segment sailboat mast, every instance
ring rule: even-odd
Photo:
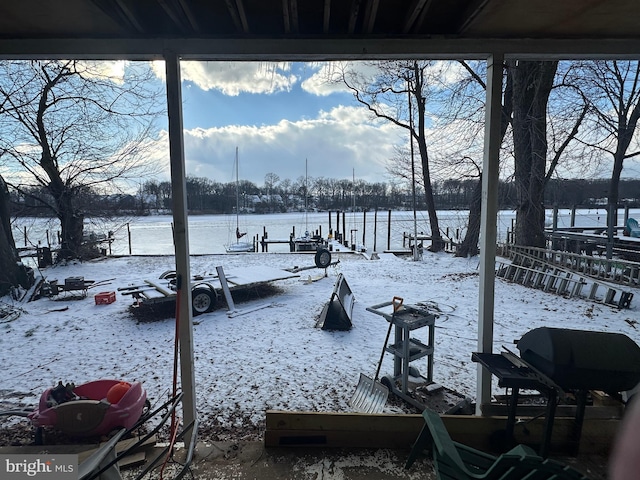
[[[308,221],[308,160],[306,157],[305,162],[305,236],[309,236]]]
[[[237,232],[239,232],[239,170],[238,151],[238,147],[236,147],[235,163],[236,165],[236,223],[237,227],[236,232],[236,240],[238,243],[239,239],[237,236]]]

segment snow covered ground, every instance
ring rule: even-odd
[[[245,431],[257,439],[263,427],[266,409],[310,411],[350,411],[348,402],[355,389],[361,372],[373,377],[389,324],[381,317],[365,310],[400,295],[408,305],[426,301],[441,312],[436,322],[434,381],[474,399],[477,365],[471,361],[471,353],[477,350],[478,258],[460,259],[445,253],[426,253],[420,262],[384,254],[378,261],[352,254],[333,254],[341,262],[328,269],[328,277],[310,283],[308,278],[321,272],[315,269],[300,272],[300,277],[276,282],[278,292],[235,305],[241,310],[265,307],[229,319],[224,306],[194,319],[194,342],[197,403],[201,424],[222,439],[225,431]],[[0,320],[0,410],[18,407],[35,407],[42,392],[60,382],[82,383],[104,377],[142,382],[153,405],[163,403],[172,386],[175,322],[171,316],[142,322],[131,313],[132,298],[118,293],[115,304],[95,305],[94,294],[157,278],[164,272],[174,268],[173,256],[120,257],[53,267],[40,271],[49,280],[80,276],[103,284],[89,290],[86,299],[72,299],[62,294],[58,300],[43,298],[26,304],[3,298],[22,313],[15,321]],[[494,351],[498,352],[503,345],[514,349],[513,342],[529,330],[542,326],[584,329],[623,333],[640,343],[640,334],[635,324],[640,318],[640,296],[632,300],[630,309],[620,310],[580,299],[569,299],[496,279]],[[192,256],[191,274],[213,274],[220,264],[228,275],[236,268],[269,266],[283,269],[314,264],[312,254],[257,254]],[[355,296],[352,330],[340,332],[322,331],[314,325],[330,297],[338,274],[343,273]],[[381,375],[393,372],[392,356],[385,354]],[[411,335],[427,343],[427,328],[413,331]],[[0,420],[1,426],[25,419],[10,418]],[[426,359],[412,364],[426,372]],[[387,412],[397,411],[397,407],[387,403]]]

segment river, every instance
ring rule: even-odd
[[[86,220],[85,231],[100,233],[113,232],[112,255],[164,255],[173,254],[172,219],[171,215],[152,215],[104,220],[92,219]],[[346,237],[349,241],[366,246],[369,251],[402,248],[404,233],[413,233],[413,213],[409,211],[391,211],[391,229],[389,229],[389,211],[378,211],[376,220],[375,212],[367,212],[365,225],[363,212],[346,213],[340,217],[340,232],[344,231],[343,218],[346,223]],[[262,215],[241,215],[239,221],[241,231],[247,232],[247,236],[261,238],[265,230],[271,240],[287,240],[294,229],[297,236],[307,231],[321,231],[323,238],[329,234],[329,212],[294,212]],[[225,254],[225,246],[235,240],[236,215],[193,215],[188,217],[190,254]],[[18,218],[12,224],[17,247],[56,244],[59,222],[50,219]],[[456,231],[460,239],[465,235],[468,211],[438,211],[440,227],[444,234],[448,229],[450,237],[456,239]],[[604,207],[576,211],[575,225],[586,227],[606,227],[606,211]],[[504,242],[515,218],[515,211],[505,210],[499,212],[497,224],[498,242]],[[429,232],[427,212],[420,211],[416,213],[418,232]],[[568,227],[571,223],[571,210],[561,209],[558,216],[558,227]],[[269,252],[288,252],[288,244],[273,244],[269,246]],[[630,217],[640,219],[640,209],[630,209]],[[336,230],[336,214],[331,212],[331,229]],[[551,224],[552,210],[547,210],[547,224]],[[618,225],[622,225],[624,212],[620,209]]]

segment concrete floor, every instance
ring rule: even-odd
[[[429,459],[419,459],[408,471],[404,467],[409,451],[357,449],[265,448],[262,442],[235,443],[229,442],[204,443],[200,441],[197,446],[190,470],[183,478],[200,480],[279,479],[297,480],[318,479],[365,480],[387,479],[391,480],[412,479],[436,479]],[[184,452],[176,451],[175,458],[178,463],[168,463],[162,476],[166,479],[170,479],[180,471]],[[134,477],[140,471],[139,467],[135,469],[121,471],[124,480]],[[160,479],[160,466],[149,476],[149,480]]]
[[[262,442],[235,443],[231,442],[200,443],[197,446],[190,470],[183,478],[201,480],[243,480],[247,479],[266,480],[318,480],[322,479],[351,480],[384,480],[416,479],[433,480],[436,478],[430,458],[419,458],[409,470],[404,468],[409,450],[398,450],[295,448],[265,448]],[[557,457],[558,460],[571,465],[581,471],[593,480],[603,480],[607,478],[605,457],[589,455],[576,457]],[[168,464],[162,477],[167,480],[173,478],[172,474],[179,472],[181,468],[179,464]],[[134,478],[139,469],[122,471],[123,480]],[[158,467],[148,479],[155,480],[161,478]],[[181,461],[184,452],[177,451],[175,455],[176,460]]]
[[[198,442],[190,468],[182,478],[189,480],[324,480],[328,479],[343,480],[406,480],[421,479],[432,480],[436,479],[430,458],[419,458],[409,470],[404,468],[409,450],[371,449],[338,449],[298,447],[284,448],[265,448],[263,442]],[[595,455],[581,455],[577,457],[553,457],[581,471],[592,480],[606,480],[607,458]],[[178,446],[170,459],[162,458],[154,469],[146,476],[144,480],[172,480],[183,469],[182,464],[186,455],[185,449]],[[88,446],[55,445],[43,447],[49,453],[78,453],[81,459]],[[17,447],[0,447],[0,453],[40,453],[43,446],[30,445]],[[132,480],[144,469],[144,465],[120,469],[123,480]],[[161,443],[145,449],[147,463],[161,452]]]

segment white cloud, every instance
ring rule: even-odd
[[[276,63],[270,62],[215,62],[181,61],[181,72],[182,80],[193,82],[196,86],[205,91],[217,90],[228,96],[236,96],[243,92],[255,94],[270,94],[285,91],[290,91],[293,85],[299,80],[291,71],[291,64],[287,62]],[[165,79],[164,62],[154,62],[153,69],[156,75],[163,80]]]
[[[113,83],[123,84],[125,79],[125,70],[127,63],[126,61],[77,61],[76,66],[77,70],[81,72],[86,78],[108,77]]]
[[[282,179],[296,180],[305,173],[305,159],[308,159],[309,176],[342,179],[351,178],[353,169],[358,178],[371,182],[384,180],[387,160],[393,156],[393,144],[402,141],[403,133],[389,123],[373,120],[363,108],[339,106],[325,112],[320,112],[316,118],[296,121],[282,120],[274,124],[259,126],[226,126],[217,128],[184,130],[186,167],[187,174],[225,183],[233,181],[233,164],[236,146],[239,147],[240,169],[240,178],[249,180],[261,186],[267,173],[276,173]],[[158,162],[167,155],[158,151]],[[166,140],[164,136],[162,146],[158,149],[166,149]]]
[[[307,92],[319,96],[327,96],[337,92],[349,92],[346,86],[339,79],[339,72],[343,62],[327,62],[314,65],[315,72],[301,83],[302,89]]]

